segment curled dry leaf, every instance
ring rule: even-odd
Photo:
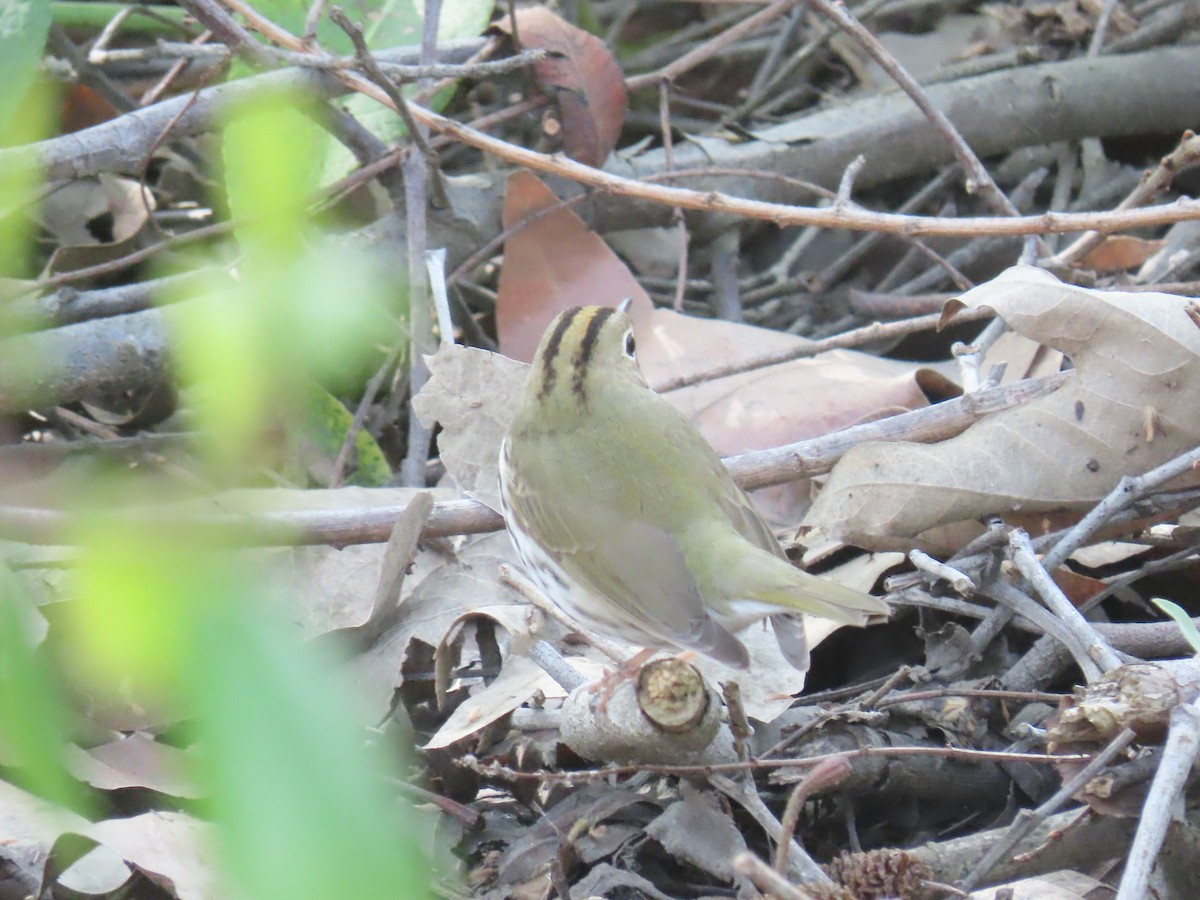
[[[430,378],[412,402],[414,411],[427,428],[438,422],[443,429],[438,436],[439,454],[448,471],[466,494],[497,511],[501,510],[498,482],[498,457],[500,444],[508,427],[528,366],[484,350],[447,344],[427,359]]]
[[[146,788],[171,796],[193,799],[202,796],[189,772],[189,766],[192,762],[184,751],[157,741],[143,733],[137,732],[85,751],[72,744],[66,747],[67,763],[73,775],[100,790],[117,790],[127,788]]]
[[[153,883],[172,892],[180,900],[208,900],[224,895],[213,862],[216,851],[210,824],[184,813],[169,811],[155,811],[128,818],[108,820],[96,823],[85,833],[115,851],[129,864],[141,872]]]
[[[512,656],[506,659],[501,671],[494,681],[459,705],[423,749],[428,750],[442,749],[476,733],[521,706],[539,691],[552,692],[557,686],[536,663],[523,656]]]
[[[567,156],[587,165],[600,166],[615,147],[622,128],[627,101],[623,74],[611,50],[597,37],[565,21],[544,6],[516,10],[516,29],[511,18],[504,18],[496,27],[519,40],[522,49],[542,49],[551,51],[552,56],[535,64],[533,70],[540,87],[555,98],[560,111],[563,149]]]
[[[724,881],[734,880],[734,872],[731,863],[733,857],[747,849],[745,838],[730,814],[713,794],[689,790],[682,800],[671,805],[657,818],[646,826],[645,833],[660,842],[668,853],[683,862],[707,872]]]
[[[121,860],[182,900],[207,900],[225,895],[218,886],[218,873],[213,865],[214,851],[210,825],[186,814],[172,811],[151,812],[131,817],[92,822],[0,780],[0,830],[4,832],[6,859],[29,849],[43,866],[63,835],[81,835],[101,845],[74,863],[59,877],[60,882],[90,894],[108,893],[116,888],[112,880],[122,881]],[[110,885],[102,891],[98,887],[103,881]]]
[[[1044,512],[1085,509],[1109,493],[1122,476],[1142,473],[1200,444],[1200,411],[1188,386],[1200,380],[1200,332],[1186,315],[1188,300],[1174,295],[1090,290],[1067,285],[1041,270],[1018,265],[963,295],[957,302],[968,308],[991,307],[1016,331],[1064,352],[1076,367],[1073,377],[1056,393],[982,421],[955,438],[932,446],[903,443],[862,445],[849,452],[835,468],[805,520],[805,527],[871,547],[910,546],[913,538],[930,528],[999,512]]]
[[[414,585],[411,593],[407,593],[393,621],[372,645],[350,661],[349,667],[358,698],[364,708],[378,712],[389,708],[395,691],[404,682],[400,664],[411,654],[413,642],[419,641],[431,648],[437,647],[457,619],[469,610],[482,614],[494,607],[510,606],[514,599],[510,591],[499,584],[497,574],[500,563],[511,563],[516,559],[507,534],[496,533],[471,542],[451,560],[444,559],[423,578],[408,578]]]

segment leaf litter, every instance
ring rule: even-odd
[[[742,849],[769,856],[760,810],[691,782],[650,772],[573,787],[569,773],[585,764],[556,740],[552,712],[564,693],[524,653],[539,638],[558,646],[590,676],[606,666],[601,657],[520,599],[496,575],[515,559],[505,534],[436,543],[420,536],[433,504],[464,494],[496,509],[495,455],[523,369],[513,361],[477,350],[447,348],[429,358],[433,378],[413,404],[422,418],[439,424],[438,449],[447,477],[434,491],[273,491],[270,504],[353,508],[409,504],[387,544],[245,552],[265,570],[287,575],[276,599],[308,639],[340,645],[370,726],[395,717],[423,739],[435,785],[488,811],[486,825],[452,834],[469,856],[477,895],[542,897],[563,885],[582,896],[627,892],[656,897],[750,888],[732,861]],[[1139,474],[1195,446],[1195,328],[1183,301],[1172,295],[1077,288],[1031,269],[1014,269],[959,296],[966,308],[994,308],[1015,330],[990,347],[981,371],[1002,363],[1008,384],[1072,366],[1071,380],[1048,399],[990,417],[963,435],[926,448],[895,443],[849,451],[827,481],[802,482],[768,501],[778,521],[792,525],[809,510],[806,524],[859,545],[909,550],[940,529],[1003,512],[1043,533],[1102,499],[1120,474]],[[932,577],[918,619],[896,591],[898,622],[852,635],[813,633],[823,664],[803,698],[794,671],[756,647],[757,677],[741,693],[756,730],[746,748],[752,759],[779,750],[799,756],[868,745],[977,747],[1011,708],[952,694],[994,688],[994,674],[1021,649],[1027,621],[979,654],[978,635],[940,611],[962,614],[978,597],[958,597]],[[509,175],[503,226],[511,229],[532,213],[545,215],[509,237],[500,271],[497,323],[502,350],[528,360],[547,321],[563,306],[633,297],[643,364],[653,383],[807,342],[777,331],[655,310],[648,293],[603,239],[568,208],[544,214],[559,198],[531,173]],[[927,366],[850,351],[834,352],[670,392],[721,452],[732,454],[797,441],[928,404],[938,362]],[[6,864],[22,859],[27,894],[62,861],[59,883],[92,894],[119,890],[136,870],[176,897],[222,897],[206,823],[171,808],[90,823],[1,782]],[[540,7],[517,12],[522,45],[556,51],[534,70],[540,89],[553,96],[562,133],[543,132],[575,158],[599,166],[615,146],[626,120],[624,74],[604,43]],[[935,809],[959,779],[893,764],[867,788],[847,781],[844,792],[809,804],[806,842],[830,857],[840,844],[819,827],[854,816],[847,798],[857,790],[860,835],[870,847],[937,837],[984,813],[981,805]],[[194,798],[186,752],[169,743],[171,725],[129,697],[121,708],[91,707],[92,724],[118,729],[67,748],[72,774],[103,792]],[[59,272],[125,255],[159,201],[141,182],[106,176],[70,184],[42,220],[59,246],[48,271]],[[1076,607],[1091,604],[1144,564],[1149,569],[1195,541],[1187,515],[1144,531],[1126,529],[1123,542],[1093,540],[1071,554],[1084,571],[1057,571],[1054,578]],[[988,9],[1005,27],[974,35],[971,56],[1030,40],[1079,42],[1091,34],[1097,3]],[[1169,227],[1165,241],[1111,235],[1076,266],[1102,275],[1141,267],[1134,284],[1168,272],[1192,251],[1194,222]],[[1082,896],[1099,882],[1067,869],[1009,883],[1018,896]],[[1097,686],[1095,695],[1062,702],[1067,723],[1087,715],[1119,727],[1126,713]],[[838,574],[867,589],[901,561],[898,553],[876,553],[836,566]],[[946,27],[913,37],[916,61],[931,66],[969,38]],[[837,692],[839,666],[880,676],[864,706]],[[887,689],[924,690],[932,673],[949,696],[892,705]],[[833,44],[837,66],[874,78],[858,51],[840,38]],[[805,561],[840,562],[853,551],[834,540],[808,548]],[[1131,166],[1104,159],[1085,163],[1085,181],[1115,179]],[[764,129],[693,138],[716,155]],[[801,143],[814,134],[802,119],[777,125],[773,136]],[[1130,34],[1139,21],[1120,5],[1113,10],[1112,34]],[[96,213],[113,217],[113,241],[99,241],[88,228]],[[709,74],[684,73],[673,87],[700,96]],[[889,683],[899,658],[923,659],[926,669]],[[1106,814],[1142,808],[1142,794],[1110,804],[1092,803]],[[1012,783],[981,772],[977,783],[1009,795]],[[538,767],[553,770],[540,782],[500,770]],[[1038,788],[1016,762],[1012,777],[1031,798]],[[49,626],[39,610],[29,642],[39,644]],[[702,666],[711,683],[742,674]],[[217,499],[221,508],[245,508],[233,493]],[[771,782],[791,785],[804,776],[778,772]],[[944,382],[932,390],[937,399],[957,392]],[[1166,640],[1153,653],[1185,652]],[[93,849],[77,860],[78,835]],[[959,533],[947,555],[968,543]],[[1178,576],[1195,582],[1195,564]]]

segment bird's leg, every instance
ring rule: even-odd
[[[604,713],[615,689],[623,682],[635,677],[639,670],[657,651],[653,648],[644,648],[621,664],[618,668],[606,674],[591,685],[590,690],[601,695],[597,711]]]

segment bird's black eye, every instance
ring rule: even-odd
[[[625,337],[625,347],[624,345],[625,354],[630,357],[634,357],[636,348],[636,342],[632,332],[628,332]]]

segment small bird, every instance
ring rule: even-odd
[[[887,614],[887,605],[874,597],[803,572],[789,564],[774,534],[701,434],[679,410],[650,389],[636,361],[633,326],[623,307],[574,307],[557,315],[540,342],[499,457],[502,510],[513,542],[532,580],[561,610],[588,630],[653,650],[694,651],[731,666],[748,668],[750,654],[734,633],[770,616],[786,659],[799,670],[808,669],[808,653],[801,612],[861,626],[869,614]]]

